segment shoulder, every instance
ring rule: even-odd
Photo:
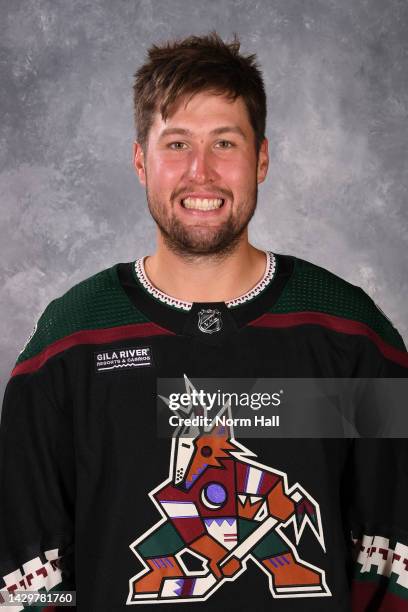
[[[91,338],[91,332],[104,329],[114,328],[135,323],[141,323],[147,320],[128,299],[119,281],[116,264],[89,277],[69,289],[66,293],[50,302],[40,317],[33,331],[19,355],[13,373],[18,373],[21,369],[22,364],[34,359],[48,350],[48,355],[52,354],[51,347],[62,350],[87,338]]]
[[[365,331],[375,335],[382,341],[397,349],[405,351],[404,343],[399,333],[388,318],[362,288],[347,281],[325,268],[303,259],[292,256],[285,256],[293,260],[293,271],[282,293],[272,309],[272,313],[297,315],[308,313],[311,323],[314,319],[318,323],[334,326],[341,330],[359,333]]]

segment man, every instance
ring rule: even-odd
[[[1,428],[1,484],[0,566],[4,589],[11,593],[27,589],[51,595],[76,589],[79,612],[111,612],[156,604],[168,609],[303,611],[408,611],[407,446],[404,440],[362,440],[310,437],[265,437],[264,433],[239,442],[233,430],[234,412],[229,400],[216,406],[218,420],[205,421],[211,414],[199,379],[230,382],[234,391],[256,379],[407,377],[408,357],[401,336],[363,291],[319,267],[295,257],[260,250],[249,243],[247,228],[256,206],[258,185],[267,177],[268,145],[265,135],[266,102],[262,77],[253,57],[240,55],[238,39],[227,45],[214,33],[151,47],[146,63],[137,71],[134,90],[137,136],[133,162],[158,231],[155,254],[99,272],[49,304],[16,364],[6,392]],[[170,423],[171,440],[160,434],[163,421]],[[185,393],[162,393],[163,378],[173,388]],[[283,399],[280,391],[272,396],[277,405]],[[50,598],[42,609],[53,610]]]

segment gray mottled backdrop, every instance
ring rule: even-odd
[[[223,37],[238,32],[244,52],[256,52],[263,68],[269,100],[268,134],[272,161],[268,181],[261,187],[258,211],[252,225],[252,240],[259,246],[304,257],[365,288],[408,340],[408,221],[407,202],[408,172],[408,3],[404,0],[207,0],[201,3],[184,0],[2,0],[0,4],[0,36],[1,130],[0,139],[1,247],[1,345],[0,364],[2,385],[33,324],[46,304],[78,281],[120,260],[125,261],[154,250],[154,229],[147,212],[143,190],[139,187],[130,162],[133,133],[131,89],[132,77],[151,42],[216,29]]]

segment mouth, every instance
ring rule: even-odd
[[[224,206],[225,202],[225,198],[201,198],[189,196],[181,199],[180,202],[182,207],[189,210],[208,211],[218,210]]]

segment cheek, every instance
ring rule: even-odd
[[[151,176],[154,176],[157,186],[159,183],[163,185],[167,184],[172,185],[179,180],[180,176],[182,176],[185,171],[186,165],[186,160],[180,159],[168,158],[157,156],[153,164],[152,169]]]
[[[228,184],[233,189],[234,187],[243,190],[247,190],[256,175],[256,165],[254,160],[247,157],[239,157],[229,161],[219,160],[218,163],[217,172],[224,182]]]

